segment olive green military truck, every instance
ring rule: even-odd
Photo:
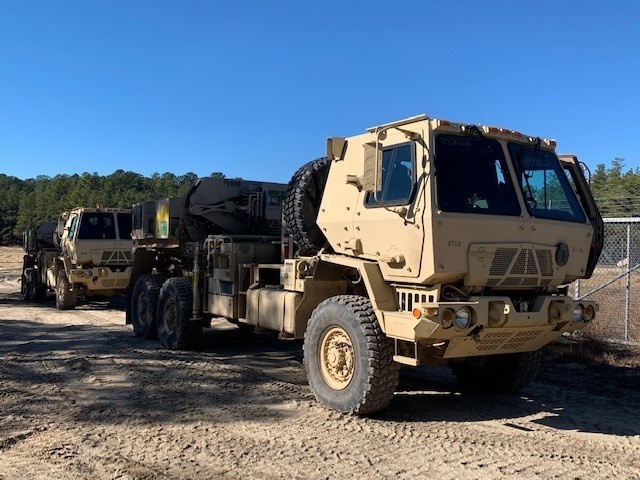
[[[125,294],[131,272],[131,250],[132,246],[131,229],[131,209],[97,208],[78,208],[61,214],[58,220],[44,222],[36,228],[25,233],[24,242],[23,272],[21,286],[22,297],[26,300],[42,301],[48,291],[55,291],[56,305],[61,311],[76,308],[78,297],[107,296]]]
[[[565,333],[584,328],[596,318],[597,304],[569,297],[566,284],[591,275],[602,247],[602,222],[576,157],[555,155],[555,141],[528,136],[508,129],[457,123],[420,116],[367,129],[364,134],[347,138],[333,137],[327,141],[327,156],[300,167],[287,186],[210,178],[198,183],[187,197],[134,206],[134,259],[128,317],[139,337],[158,337],[165,348],[190,348],[213,317],[223,317],[245,328],[260,327],[278,332],[281,338],[304,339],[304,359],[311,388],[320,402],[343,413],[366,414],[385,408],[394,395],[400,365],[450,365],[463,386],[501,391],[519,390],[533,378],[540,362],[540,348]],[[281,205],[287,235],[282,235],[279,223]]]

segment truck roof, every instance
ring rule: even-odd
[[[423,121],[430,121],[433,129],[441,129],[450,131],[451,133],[458,132],[463,132],[471,126],[476,126],[484,134],[493,137],[503,138],[507,137],[511,139],[527,143],[534,143],[540,137],[523,134],[517,131],[509,129],[479,124],[468,124],[439,119],[431,118],[425,114],[422,114],[368,128],[365,130],[370,133],[374,133],[401,126]],[[553,139],[540,138],[541,143],[545,146],[555,149],[557,140]]]

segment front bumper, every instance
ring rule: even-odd
[[[107,267],[92,267],[94,268],[74,269],[70,269],[68,273],[69,280],[74,286],[74,288],[80,287],[90,291],[102,291],[123,290],[128,287],[132,271],[132,267],[127,267],[121,271],[117,271]]]
[[[576,301],[567,296],[539,296],[530,311],[517,310],[509,297],[472,297],[466,302],[440,302],[424,304],[414,304],[411,311],[389,312],[381,312],[384,319],[383,331],[391,338],[428,345],[441,344],[444,348],[443,358],[456,358],[472,356],[534,351],[556,339],[564,333],[584,328],[595,319],[598,307],[595,302],[583,300]],[[450,320],[450,314],[464,308],[470,315],[469,327],[461,328]],[[580,318],[574,318],[574,312],[582,311]]]

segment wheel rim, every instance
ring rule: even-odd
[[[165,302],[163,311],[164,315],[164,321],[167,328],[171,334],[175,330],[176,322],[176,312],[175,303],[172,298],[168,298]]]
[[[142,291],[137,298],[137,308],[138,318],[141,324],[145,325],[149,325],[149,312],[147,296]]]
[[[332,389],[341,390],[347,387],[353,376],[355,355],[353,345],[349,336],[345,330],[339,327],[335,326],[326,330],[323,334],[320,341],[319,357],[319,362],[322,375],[325,381]]]

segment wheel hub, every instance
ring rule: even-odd
[[[339,390],[343,389],[350,383],[354,370],[354,360],[355,356],[352,343],[346,331],[339,327],[332,327],[322,336],[320,350],[320,361],[321,371],[324,379],[331,388]]]
[[[138,306],[138,315],[140,319],[145,324],[149,323],[148,313],[148,304],[146,296],[143,292],[138,297],[137,308]]]
[[[166,325],[171,333],[174,331],[176,326],[176,307],[172,299],[168,299],[164,306],[164,314]]]

